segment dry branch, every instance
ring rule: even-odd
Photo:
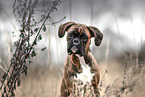
[[[43,29],[44,33],[46,30],[45,22],[50,18],[50,14],[55,10],[57,10],[56,6],[60,4],[63,1],[57,0],[54,1],[52,6],[47,12],[45,15],[43,14],[44,17],[38,22],[34,20],[35,14],[35,9],[37,6],[39,2],[39,0],[15,0],[13,6],[13,12],[18,20],[17,20],[21,25],[22,29],[21,27],[20,33],[19,40],[14,43],[14,44],[16,48],[11,60],[11,64],[9,66],[8,70],[6,71],[1,79],[1,83],[0,90],[4,89],[3,90],[2,97],[14,97],[15,95],[14,91],[16,88],[16,87],[21,85],[21,78],[22,74],[28,75],[27,74],[27,66],[30,61],[26,60],[29,58],[33,57],[37,55],[35,51],[35,47],[37,44],[42,38],[41,33]],[[30,42],[30,38],[33,36],[35,36],[33,42]],[[39,23],[40,25],[40,26],[38,25]],[[10,76],[8,75],[9,73],[10,75]],[[37,28],[36,26],[37,24]]]

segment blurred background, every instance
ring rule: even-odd
[[[120,97],[144,97],[145,93],[144,94],[145,88],[143,87],[145,84],[145,76],[144,78],[145,70],[144,68],[145,62],[145,15],[144,11],[145,7],[145,0],[64,0],[51,15],[51,17],[46,24],[47,26],[47,31],[42,34],[43,39],[37,44],[36,50],[38,54],[35,58],[31,59],[33,63],[29,64],[28,72],[28,76],[23,76],[22,84],[16,91],[16,97],[58,97],[62,75],[63,75],[63,67],[67,53],[67,48],[66,35],[62,38],[58,38],[58,28],[60,24],[70,21],[83,24],[90,25],[97,27],[104,35],[104,37],[101,46],[97,47],[94,44],[94,39],[92,39],[91,46],[91,50],[97,61],[100,68],[101,74],[101,79],[103,80],[103,84],[101,92],[104,96],[106,87],[110,85],[116,88],[120,87],[122,84],[122,80],[124,80],[124,71],[128,72],[127,79],[127,83],[135,82],[139,82],[129,94],[125,94]],[[14,43],[19,37],[19,33],[20,25],[14,15],[12,7],[14,1],[5,0],[1,0],[0,3],[0,78],[9,66],[11,57],[14,51]],[[43,1],[39,4],[39,8],[49,7],[54,0],[41,0]],[[52,26],[51,23],[61,20],[61,19],[66,16],[66,19]],[[46,46],[46,50],[42,52],[41,48]],[[109,97],[115,97],[114,95]],[[125,65],[127,68],[126,70]]]

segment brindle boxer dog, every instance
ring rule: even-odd
[[[100,97],[99,86],[100,76],[100,72],[95,59],[93,55],[91,54],[89,44],[90,46],[90,40],[93,36],[95,39],[95,45],[98,46],[100,45],[103,37],[103,34],[95,27],[91,26],[87,26],[85,25],[72,22],[68,22],[59,26],[58,36],[61,38],[63,37],[66,31],[67,31],[67,50],[68,54],[64,65],[64,73],[61,85],[61,97],[67,97],[71,95],[72,92],[73,94],[73,82],[76,80],[81,80],[84,85],[87,83],[89,83],[93,86],[93,90],[95,95],[95,97]],[[88,72],[86,71],[89,70]]]

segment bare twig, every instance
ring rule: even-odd
[[[19,40],[15,42],[15,45],[16,49],[11,60],[11,63],[8,69],[4,74],[1,80],[1,85],[0,90],[3,89],[2,97],[14,97],[15,95],[14,91],[18,85],[19,86],[20,86],[21,80],[21,76],[24,72],[25,75],[27,75],[27,59],[31,57],[33,57],[37,55],[35,52],[35,46],[37,45],[37,41],[41,40],[42,38],[40,34],[41,30],[46,31],[45,24],[45,23],[49,17],[50,19],[50,15],[54,10],[58,9],[55,7],[61,2],[60,0],[56,0],[53,2],[53,6],[50,9],[45,16],[46,16],[41,23],[42,23],[40,27],[41,28],[36,28],[34,29],[35,33],[33,31],[32,27],[36,27],[33,25],[32,24],[32,17],[34,17],[34,9],[38,3],[38,0],[27,0],[29,1],[21,0],[15,0],[13,5],[15,16],[19,15],[18,16],[20,20],[19,20],[22,25],[21,24],[22,29],[20,31],[20,38]],[[30,37],[34,35],[35,34],[36,34],[35,38],[31,44],[30,42]],[[10,74],[10,76],[7,75]],[[16,13],[17,12],[19,13]]]

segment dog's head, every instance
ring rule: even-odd
[[[67,22],[67,23],[60,25],[58,32],[58,36],[61,38],[63,37],[66,31],[67,31],[67,43],[68,41],[67,48],[68,54],[79,54],[80,56],[84,56],[86,53],[87,55],[87,53],[89,49],[90,39],[93,37],[95,37],[95,45],[98,46],[100,45],[103,37],[103,35],[99,30],[98,28],[91,26],[87,26],[85,25],[72,22]]]

